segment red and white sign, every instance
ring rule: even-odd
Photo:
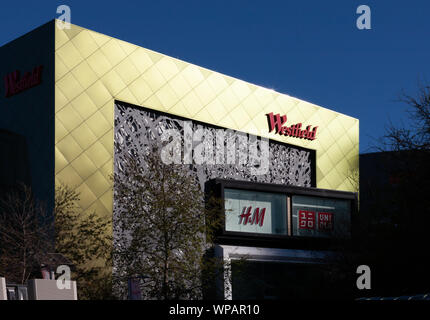
[[[252,219],[251,216],[252,206],[248,207],[244,207],[241,215],[240,216],[239,224],[241,224],[246,225],[247,223],[258,225],[261,227],[263,227],[266,208],[255,208],[252,215]]]
[[[299,210],[298,215],[298,225],[299,229],[315,230],[316,228],[320,231],[333,231],[334,227],[334,214],[329,212],[317,212],[305,210]],[[316,218],[318,222],[316,225]]]
[[[20,71],[17,70],[8,74],[4,76],[5,97],[10,97],[28,89],[40,84],[42,80],[42,72],[43,66],[37,66],[30,72],[25,72],[21,78],[20,75]]]
[[[333,231],[334,227],[334,215],[333,213],[325,212],[319,212],[318,215],[318,229],[321,231]]]
[[[304,210],[300,210],[299,213],[299,229],[311,229],[311,230],[315,228],[315,212],[311,211]]]
[[[302,139],[312,140],[316,140],[316,134],[318,126],[313,127],[310,125],[307,126],[306,129],[302,130],[302,123],[294,124],[290,126],[283,126],[287,121],[287,115],[280,116],[280,114],[274,115],[272,111],[271,113],[265,115],[268,117],[269,133],[275,130],[275,133],[286,136],[294,137]]]

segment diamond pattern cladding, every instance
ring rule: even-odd
[[[317,187],[338,190],[354,191],[347,177],[349,171],[358,169],[358,120],[280,93],[214,72],[96,32],[72,25],[71,29],[55,30],[55,155],[55,167],[56,183],[64,182],[74,186],[81,192],[80,206],[85,210],[95,210],[100,214],[111,215],[113,194],[110,176],[113,171],[113,155],[114,99],[189,118],[236,130],[260,135],[283,142],[316,150],[317,174]],[[267,134],[267,112],[286,114],[291,121],[319,126],[316,140],[312,141]]]

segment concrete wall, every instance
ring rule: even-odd
[[[77,300],[77,287],[75,281],[71,281],[70,289],[59,289],[57,286],[57,280],[41,279],[33,279],[28,282],[28,290],[29,300]]]
[[[1,277],[0,278],[0,301],[3,300],[7,300],[6,285],[6,283],[5,278]]]

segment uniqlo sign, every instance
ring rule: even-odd
[[[333,213],[325,212],[319,212],[304,210],[299,210],[298,215],[298,225],[299,229],[315,230],[322,231],[333,231],[333,225],[334,217]],[[317,219],[318,223],[315,223]]]
[[[302,195],[292,195],[292,235],[302,237],[344,238],[349,238],[351,234],[351,200],[347,199],[338,199],[323,197],[318,197]]]
[[[334,227],[334,217],[333,213],[325,212],[319,212],[318,215],[318,229],[321,231],[332,231]]]
[[[314,229],[315,225],[315,212],[311,211],[301,210],[299,212],[299,229],[310,229],[310,230]]]

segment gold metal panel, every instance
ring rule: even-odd
[[[65,105],[69,102],[69,101],[65,96],[57,85],[55,87],[55,112],[59,111]]]
[[[69,163],[69,164],[83,151],[81,147],[79,145],[74,139],[70,133],[58,142],[57,141],[56,146],[58,149]]]
[[[160,111],[167,111],[165,107],[158,98],[157,95],[153,94],[153,95],[144,101],[143,100],[143,105],[151,105],[152,107],[152,109]]]
[[[114,68],[114,69],[121,78],[123,82],[127,85],[128,85],[135,80],[140,76],[140,72],[138,70],[131,61],[130,59],[126,59],[122,61]]]
[[[180,99],[191,90],[191,87],[185,79],[179,72],[173,79],[171,79],[169,83],[174,91],[179,100]]]
[[[59,111],[56,113],[56,117],[60,120],[65,128],[69,132],[71,132],[83,122],[83,120],[75,110],[72,105],[71,103],[64,107]]]
[[[91,85],[96,81],[98,80],[98,76],[96,74],[86,61],[83,61],[83,62],[76,66],[72,71],[72,73],[79,83],[83,88],[87,88]]]
[[[64,28],[63,30],[67,35],[67,36],[70,40],[74,38],[76,36],[82,31],[85,30],[85,29],[79,26],[74,25],[73,27],[69,28]],[[57,27],[56,29],[58,29]]]
[[[192,116],[190,115],[181,100],[177,104],[168,110],[169,112],[170,113],[176,115],[180,115],[184,117],[189,118]]]
[[[164,57],[158,61],[155,65],[155,66],[162,75],[165,80],[167,81],[169,80],[179,72],[179,70],[177,66],[173,61],[173,59],[166,57]]]
[[[113,166],[113,159],[111,158],[102,166],[101,165],[100,171],[103,175],[104,177],[107,181],[111,181],[112,180]],[[111,154],[109,155],[111,156]]]
[[[130,103],[137,105],[139,105],[139,102],[130,90],[129,88],[125,87],[123,90],[116,95],[116,99],[124,101],[128,101]]]
[[[81,177],[77,174],[75,170],[71,165],[68,165],[61,170],[56,174],[56,184],[61,184],[63,183],[68,185],[73,188],[75,188],[79,186],[83,181]]]
[[[355,191],[347,178],[351,170],[358,170],[358,143],[359,125],[358,120],[305,101],[214,72],[102,34],[73,25],[70,30],[55,29],[55,83],[55,99],[56,121],[55,127],[56,157],[56,183],[68,181],[85,195],[80,204],[83,210],[96,210],[103,214],[112,214],[112,182],[111,178],[113,167],[113,128],[114,98],[131,103],[228,128],[254,133],[255,129],[263,136],[283,142],[316,150],[316,163],[317,187],[340,190]],[[302,123],[306,125],[318,126],[317,139],[312,141],[268,133],[266,114],[270,112],[286,114],[288,118],[287,124]]]
[[[165,84],[160,90],[158,90],[155,94],[165,108],[168,110],[175,105],[175,104],[178,100],[176,95],[174,91],[172,89],[169,84]]]
[[[100,111],[98,111],[85,121],[87,122],[86,123],[91,129],[96,136],[100,138],[101,137],[110,129],[113,128],[113,123],[108,123],[104,116],[103,115]]]
[[[112,202],[113,195],[113,191],[111,190],[109,190],[106,192],[100,197],[99,198],[100,201],[106,209],[107,212],[111,214],[113,207],[113,200]]]
[[[113,70],[111,70],[105,74],[101,79],[101,80],[105,87],[109,92],[111,96],[114,96],[126,87],[126,85],[122,80],[120,76]]]
[[[68,165],[68,162],[64,157],[57,147],[55,149],[55,170],[57,174],[59,172]]]
[[[250,121],[250,118],[244,109],[242,105],[238,105],[235,109],[230,112],[230,117],[232,118],[236,125],[236,127],[238,130],[242,130],[245,125]]]
[[[70,40],[66,33],[65,33],[63,29],[60,29],[56,27],[55,30],[55,50],[57,50],[66,43]]]
[[[73,167],[83,180],[85,180],[94,173],[97,169],[97,168],[94,163],[91,159],[91,155],[86,153],[83,153],[71,162],[72,168]]]
[[[111,38],[104,35],[97,32],[96,32],[89,30],[85,30],[89,32],[89,33],[97,44],[100,47],[106,43],[107,41]],[[72,29],[74,26],[73,24],[73,26]]]
[[[141,74],[142,74],[153,65],[153,62],[150,57],[148,53],[145,49],[141,48],[139,48],[130,54],[129,59],[138,70]]]
[[[98,77],[102,76],[112,68],[112,66],[109,61],[105,56],[103,52],[98,50],[95,52],[87,58],[87,62],[91,67]]]
[[[194,116],[202,107],[201,103],[198,97],[195,93],[194,91],[190,91],[182,100],[186,109],[191,116]]]
[[[63,63],[61,58],[58,56],[55,60],[55,71],[58,76],[58,78],[60,78],[66,74],[66,73],[70,71],[70,69]]]
[[[137,49],[139,48],[139,47],[135,45],[122,40],[116,39],[115,39],[117,43],[125,53],[127,56],[129,55]]]
[[[166,81],[163,77],[162,75],[155,66],[153,66],[147,70],[143,75],[143,78],[146,82],[151,88],[153,92],[157,91],[159,89],[164,85]]]
[[[86,209],[90,207],[97,199],[97,198],[92,191],[87,185],[85,182],[77,186],[76,190],[80,195],[80,202],[81,208],[85,210]]]
[[[137,100],[140,104],[141,104],[153,94],[152,90],[142,76],[140,76],[128,86],[129,90],[133,93],[133,95]]]
[[[84,92],[76,98],[71,102],[72,105],[74,110],[82,119],[86,119],[88,118],[98,110],[96,106],[86,92]]]
[[[224,77],[219,74],[216,73],[212,73],[207,79],[208,82],[214,91],[215,95],[216,95],[220,94],[223,90],[227,88],[228,84]]]
[[[94,195],[98,198],[104,194],[107,190],[109,187],[109,183],[99,171],[96,171],[93,175],[89,177],[85,180],[87,185],[92,191]]]
[[[88,58],[91,54],[95,52],[99,47],[97,43],[87,30],[83,30],[77,34],[71,41],[74,45],[79,51],[81,55],[84,59]]]
[[[228,87],[218,95],[218,97],[223,104],[227,111],[229,112],[235,108],[238,105],[239,101],[239,100],[233,92],[231,88],[229,87]]]
[[[69,69],[73,68],[81,62],[82,62],[84,58],[83,58],[79,52],[75,47],[71,41],[69,41],[56,51],[58,55]]]
[[[251,92],[251,91],[249,87],[245,82],[240,80],[235,80],[231,86],[231,87],[237,98],[238,96],[239,101],[241,101],[247,97]]]
[[[59,117],[56,117],[55,122],[55,143],[59,142],[60,140],[70,133],[64,126],[58,118]]]
[[[97,140],[97,138],[93,133],[92,131],[86,123],[83,123],[75,129],[71,134],[75,140],[83,150],[85,150]]]
[[[101,80],[96,82],[87,89],[86,88],[86,92],[96,106],[98,108],[102,106],[106,103],[112,99],[112,97],[109,92],[104,85]]]
[[[193,87],[197,86],[200,82],[204,80],[204,78],[198,67],[190,64],[184,70],[183,68],[182,74],[190,86]]]
[[[119,45],[117,40],[112,38],[102,46],[100,48],[106,58],[107,58],[113,67],[123,60],[127,56],[126,54]]]
[[[213,123],[215,122],[211,115],[210,114],[206,109],[201,109],[194,117],[195,119],[200,121],[209,123]]]
[[[109,216],[111,211],[111,210],[106,209],[106,208],[101,201],[97,199],[85,210],[87,213],[91,213],[96,212],[98,215],[103,216]],[[101,264],[102,266],[106,263],[102,262],[100,262],[100,266]]]
[[[216,95],[214,91],[207,81],[203,81],[198,85],[196,86],[194,90],[196,94],[199,98],[203,105],[206,105],[216,97]]]
[[[101,142],[97,141],[87,149],[87,154],[91,155],[91,159],[96,166],[99,167],[99,166],[104,164],[108,161],[110,160],[111,156],[109,152],[106,149]]]
[[[111,129],[100,138],[99,137],[99,141],[105,148],[110,155],[110,159],[113,160],[113,138],[114,140],[113,126]]]
[[[114,108],[113,104],[109,101],[104,106],[99,109],[101,113],[107,121],[108,123],[112,125],[114,122]],[[113,128],[113,127],[114,126],[110,127]]]
[[[223,105],[218,99],[214,99],[211,103],[209,103],[206,109],[214,120],[216,122],[218,122],[227,115],[228,112],[225,109]]]
[[[69,72],[63,77],[58,81],[56,83],[59,88],[69,102],[75,98],[77,96],[83,91],[83,89],[72,73]]]

